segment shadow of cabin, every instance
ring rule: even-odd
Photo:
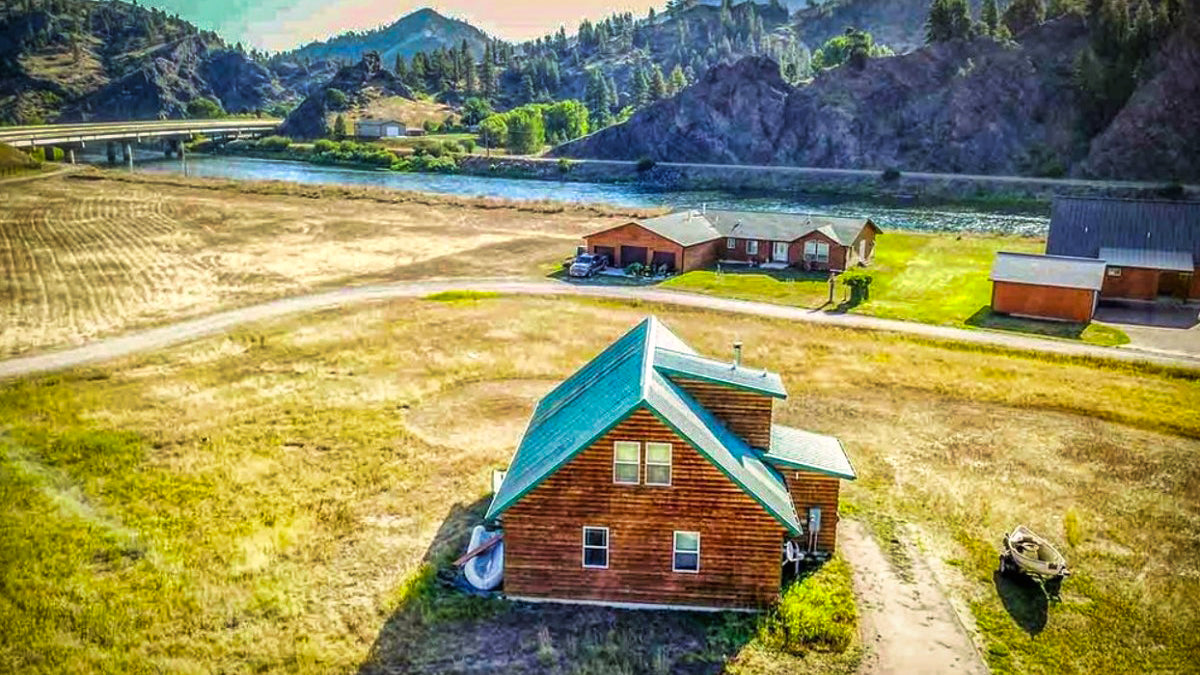
[[[421,560],[426,567],[399,592],[399,602],[379,632],[366,660],[359,666],[358,675],[440,673],[553,672],[572,670],[586,672],[671,672],[697,675],[723,672],[725,662],[754,638],[757,615],[737,612],[702,612],[612,609],[604,607],[510,602],[490,595],[468,593],[457,584],[461,578],[452,561],[466,549],[472,528],[483,520],[491,495],[469,504],[458,503],[450,509]]]

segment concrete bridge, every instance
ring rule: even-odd
[[[76,151],[90,146],[105,145],[109,162],[115,164],[120,153],[124,162],[132,166],[132,145],[136,143],[161,143],[166,157],[177,154],[182,161],[185,157],[185,143],[198,135],[216,139],[258,137],[272,133],[283,121],[278,119],[249,119],[231,118],[215,120],[177,120],[83,123],[9,127],[0,127],[0,141],[15,148],[30,149],[50,147],[60,147],[69,162],[74,163]]]

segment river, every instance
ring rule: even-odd
[[[812,213],[870,218],[883,228],[931,231],[951,231],[1044,236],[1048,228],[1048,214],[964,206],[928,206],[899,204],[892,200],[870,201],[860,197],[842,198],[820,195],[766,196],[714,191],[665,191],[629,184],[566,182],[464,175],[390,172],[322,166],[307,163],[241,157],[191,155],[188,160],[189,176],[263,180],[279,180],[299,183],[379,187],[473,197],[489,197],[519,200],[549,200],[579,203],[598,203],[629,207],[699,208],[702,204],[714,209]],[[182,167],[177,159],[139,162],[135,171],[148,173],[179,174]]]

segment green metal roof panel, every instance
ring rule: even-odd
[[[654,365],[659,371],[672,375],[687,377],[723,384],[760,393],[777,398],[786,398],[787,394],[780,376],[771,372],[743,367],[735,367],[730,363],[707,358],[693,354],[686,354],[659,347],[656,351]]]
[[[802,530],[789,492],[781,476],[763,463],[755,451],[726,427],[681,388],[656,371],[651,377],[647,393],[647,403],[656,414],[732,480],[794,534],[801,534]]]
[[[557,387],[538,404],[509,467],[500,489],[493,498],[487,517],[493,518],[525,494],[630,413],[642,400],[642,376],[649,323],[645,321],[607,348],[598,356]]]
[[[773,425],[771,430],[770,447],[762,456],[766,461],[785,466],[811,470],[851,480],[856,479],[856,474],[843,446],[837,438],[808,431],[780,425]]]
[[[784,481],[756,452],[656,368],[660,356],[681,368],[687,367],[694,371],[717,368],[721,365],[701,358],[652,316],[617,340],[539,402],[485,518],[493,519],[643,405],[693,446],[794,534],[802,531]]]

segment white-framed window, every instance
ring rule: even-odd
[[[640,443],[628,441],[615,441],[614,446],[613,475],[613,483],[638,485],[640,476]]]
[[[825,263],[829,261],[830,247],[828,242],[812,241],[805,242],[804,256],[806,260]]]
[[[759,242],[756,240],[747,240],[746,247],[747,254],[753,255],[758,253],[758,246]]]
[[[736,239],[731,237],[726,239],[726,248],[731,250],[736,248]]]
[[[601,526],[583,526],[582,551],[582,567],[593,569],[608,569],[609,543],[609,528]]]
[[[1108,267],[1107,272],[1108,276],[1113,277],[1120,277],[1122,274],[1122,268],[1118,267]]]
[[[698,573],[700,565],[700,536],[699,532],[675,531],[673,537],[673,571],[684,573]]]
[[[646,469],[645,474],[645,484],[655,486],[671,486],[672,443],[647,442],[645,456]]]

